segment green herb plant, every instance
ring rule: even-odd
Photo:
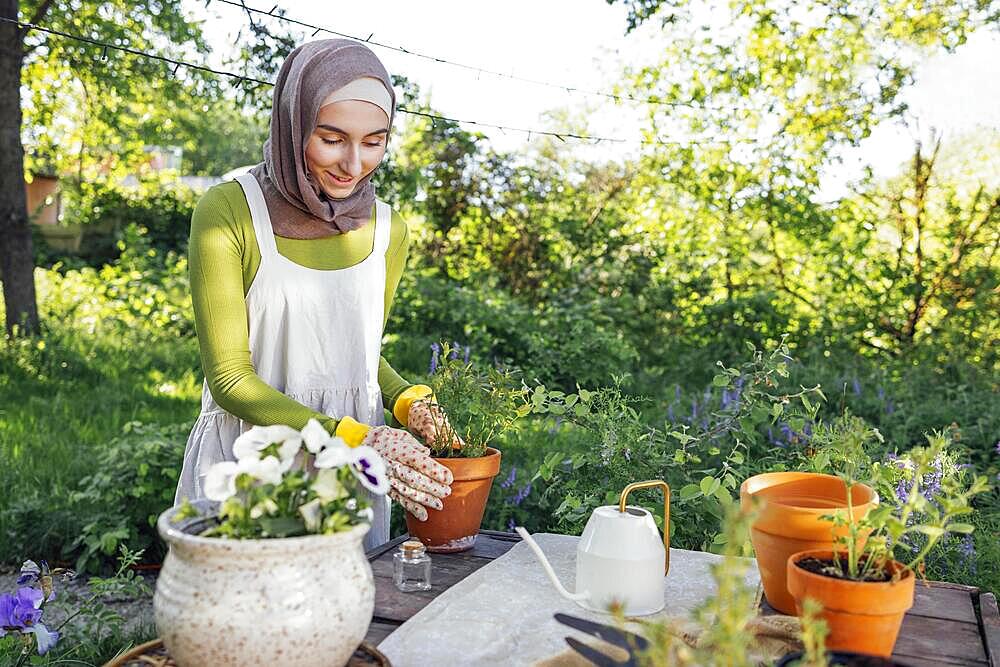
[[[482,367],[458,357],[457,350],[444,341],[441,345],[441,359],[430,379],[437,401],[446,411],[452,430],[442,427],[436,429],[434,437],[426,443],[435,457],[481,457],[495,440],[514,426],[517,421],[531,412],[531,407],[526,401],[527,390],[514,371],[490,366]],[[453,448],[453,432],[465,443],[459,448]]]
[[[951,431],[938,431],[927,436],[928,445],[913,448],[901,457],[891,456],[884,462],[870,462],[865,448],[882,437],[861,419],[845,414],[834,422],[819,429],[814,440],[821,456],[828,457],[847,488],[847,511],[823,517],[844,531],[836,541],[842,551],[835,551],[834,562],[822,569],[826,575],[858,581],[878,581],[897,580],[910,571],[922,569],[924,560],[941,539],[949,533],[968,534],[973,532],[974,525],[956,520],[973,512],[972,497],[990,490],[986,478],[953,464],[949,450],[952,440]],[[866,470],[870,472],[870,483],[883,491],[882,503],[863,517],[854,517],[851,490]],[[900,567],[889,568],[896,555],[901,555]]]

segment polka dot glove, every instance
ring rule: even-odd
[[[441,406],[436,403],[419,399],[413,401],[409,410],[407,422],[408,429],[419,437],[425,442],[445,444],[449,441],[453,449],[460,449],[464,444],[460,436],[455,432]]]
[[[442,508],[441,499],[450,495],[453,476],[450,470],[432,459],[428,448],[419,443],[409,432],[385,426],[371,428],[361,444],[372,446],[385,460],[390,483],[389,496],[422,522],[427,519],[426,507]]]

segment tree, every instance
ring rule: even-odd
[[[17,326],[25,333],[37,332],[39,324],[33,276],[32,244],[24,191],[25,155],[22,130],[34,149],[27,157],[28,167],[40,160],[65,163],[69,150],[60,140],[68,136],[58,129],[60,118],[67,111],[82,114],[89,125],[90,139],[97,137],[102,150],[91,152],[82,137],[77,157],[78,177],[84,179],[87,162],[96,169],[113,169],[124,157],[142,149],[142,131],[149,136],[168,118],[173,103],[182,104],[196,93],[213,98],[217,83],[195,71],[174,76],[166,63],[19,26],[11,21],[24,21],[71,34],[174,57],[208,52],[197,26],[182,13],[180,0],[136,4],[122,0],[66,3],[59,0],[0,0],[0,37],[4,46],[0,54],[0,237],[0,273],[3,283],[7,333],[13,333]],[[22,90],[29,90],[27,119],[31,120],[22,128]],[[84,101],[75,109],[66,109],[67,100],[79,100],[76,90]],[[32,85],[44,79],[48,85]]]

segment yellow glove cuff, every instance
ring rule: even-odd
[[[415,400],[433,397],[433,391],[429,386],[423,385],[413,385],[402,392],[397,398],[393,408],[393,415],[404,426],[408,426],[408,416],[411,405]]]
[[[335,431],[334,435],[343,439],[348,446],[353,447],[357,447],[362,443],[371,427],[370,425],[364,424],[357,421],[351,417],[346,416],[341,418]]]

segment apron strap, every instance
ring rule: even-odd
[[[262,263],[277,254],[277,248],[265,199],[262,191],[255,177],[248,173],[236,177],[244,192],[250,210],[252,223],[261,255]]]

